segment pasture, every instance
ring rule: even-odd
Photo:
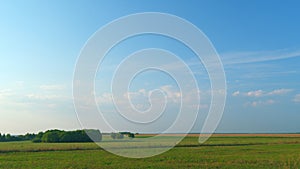
[[[300,168],[300,135],[286,134],[275,135],[269,134],[265,135],[263,134],[259,135],[247,134],[242,135],[234,134],[216,134],[203,144],[197,143],[198,135],[190,135],[172,149],[160,155],[148,158],[136,159],[120,157],[103,150],[94,143],[33,143],[29,141],[19,142],[6,142],[0,143],[0,168],[39,168],[43,169],[48,168],[62,168],[77,169],[90,168],[94,169],[101,168]],[[136,137],[147,137],[150,135],[139,135]]]

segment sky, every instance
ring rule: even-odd
[[[223,64],[226,76],[227,92],[226,103],[223,115],[216,132],[229,133],[300,132],[299,120],[300,116],[300,33],[299,10],[300,2],[296,1],[207,1],[136,1],[132,0],[128,1],[71,1],[22,1],[0,1],[0,73],[0,133],[22,134],[29,132],[37,132],[55,128],[70,130],[82,128],[79,121],[74,107],[72,90],[73,78],[76,62],[81,50],[91,36],[100,28],[118,18],[131,14],[146,12],[155,12],[168,13],[183,18],[198,27],[209,39],[218,53]],[[155,70],[147,71],[136,76],[131,83],[127,93],[131,97],[133,105],[138,109],[146,111],[149,107],[148,93],[155,89],[162,90],[170,103],[166,108],[164,116],[154,124],[138,128],[122,122],[121,118],[117,117],[116,110],[112,103],[110,87],[114,71],[125,57],[138,50],[146,48],[159,48],[170,51],[179,56],[190,67],[199,85],[200,103],[188,102],[200,105],[200,113],[191,132],[199,132],[209,108],[211,96],[210,82],[205,68],[201,62],[197,62],[195,54],[180,42],[163,36],[148,34],[129,38],[115,46],[107,55],[99,67],[95,80],[95,93],[98,106],[109,122],[118,130],[129,130],[137,132],[159,132],[166,129],[174,121],[179,104],[180,90],[175,80],[166,74]],[[181,68],[170,62],[171,67],[175,68],[180,76]],[[145,63],[152,59],[145,58]],[[102,131],[109,130],[103,127]]]

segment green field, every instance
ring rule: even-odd
[[[43,169],[48,168],[76,168],[80,169],[85,168],[172,168],[300,168],[300,137],[268,136],[269,137],[261,136],[219,136],[217,137],[211,137],[206,143],[199,145],[197,141],[198,137],[187,137],[176,147],[160,155],[148,158],[140,159],[135,159],[120,157],[112,154],[101,149],[94,143],[42,143],[20,142],[10,142],[0,143],[0,168],[39,168]]]

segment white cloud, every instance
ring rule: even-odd
[[[237,91],[233,92],[232,96],[236,96],[240,95],[240,91]]]
[[[259,97],[263,95],[265,93],[261,90],[258,90],[254,91],[250,91],[244,94],[247,96],[252,97]]]
[[[44,94],[30,94],[26,95],[27,98],[31,100],[55,100],[68,99],[68,97],[63,95],[51,94],[46,94],[48,95]]]
[[[123,94],[124,99],[119,101],[118,104],[123,104],[127,106],[127,100],[129,99],[133,105],[137,108],[139,108],[144,109],[149,108],[150,104],[158,104],[164,101],[165,100],[167,104],[176,104],[176,105],[182,101],[190,105],[191,106],[195,107],[199,106],[200,109],[208,108],[209,106],[208,104],[204,103],[205,101],[209,103],[209,100],[202,99],[200,105],[199,103],[195,97],[196,97],[198,93],[202,98],[211,98],[208,96],[202,96],[208,93],[210,94],[210,92],[201,92],[202,94],[201,95],[199,90],[195,91],[196,90],[191,90],[186,93],[183,96],[180,91],[171,85],[163,85],[165,86],[161,86],[157,89],[152,90],[142,89],[135,91],[128,92]],[[101,106],[113,105],[113,99],[112,101],[113,96],[112,93],[102,93],[99,97],[96,96],[97,103],[103,105]],[[225,92],[219,91],[217,92],[221,93]],[[155,92],[154,96],[153,92]]]
[[[128,92],[123,94],[125,95],[123,95],[125,99],[131,98],[144,97],[145,97],[149,95],[149,91],[146,91],[146,89],[138,89],[140,90],[133,92]]]
[[[274,90],[268,93],[267,95],[281,95],[286,94],[292,91],[292,89],[278,89]]]
[[[275,100],[270,99],[269,100],[261,101],[262,100],[256,101],[254,101],[246,103],[246,106],[249,106],[256,107],[264,105],[271,105],[277,102],[273,101]]]
[[[253,51],[247,52],[243,51],[241,52],[236,52],[226,53],[222,54],[222,58],[223,64],[227,65],[234,64],[252,63],[268,61],[278,60],[290,58],[294,57],[298,57],[300,56],[300,52],[299,50],[281,49],[282,50],[266,51]]]
[[[158,89],[147,91],[149,90],[143,89],[139,89],[139,90],[134,92],[130,92],[124,93],[124,98],[127,99],[137,100],[144,99],[148,98],[153,92],[160,91],[165,95],[167,99],[171,99],[168,101],[177,102],[175,103],[179,102],[180,96],[181,98],[181,93],[177,91],[176,92],[172,85],[165,85],[163,86],[162,86]]]
[[[295,96],[293,100],[295,102],[300,103],[300,94],[299,94],[295,95]]]
[[[111,104],[112,102],[112,94],[110,93],[104,93],[100,96],[96,97],[96,100],[98,104]]]
[[[62,90],[66,88],[66,86],[64,85],[43,85],[39,86],[40,89],[45,90]]]
[[[265,103],[265,104],[270,105],[275,103],[275,101],[271,99],[269,101],[268,99]]]
[[[294,90],[290,89],[276,89],[274,90],[269,92],[261,90],[257,90],[245,92],[236,91],[231,95],[234,96],[241,96],[239,95],[250,97],[260,97],[267,96],[282,95],[286,94]]]
[[[181,96],[181,93],[176,91],[174,91],[173,87],[170,85],[164,85],[166,86],[162,86],[161,89],[166,93],[167,97],[168,98],[172,100],[172,101],[177,103],[177,101],[178,103]]]
[[[1,100],[4,99],[8,99],[6,98],[11,97],[15,95],[15,92],[13,90],[9,89],[4,89],[0,90],[0,98]]]
[[[10,89],[4,89],[0,90],[0,96],[4,96],[11,95],[12,94],[12,90]]]

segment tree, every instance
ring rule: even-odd
[[[32,139],[33,144],[34,143],[38,143],[42,142],[41,138],[36,137]]]
[[[111,133],[111,138],[116,139],[123,139],[124,137],[124,135],[120,133]]]
[[[35,138],[37,136],[34,134],[27,133],[24,137],[23,139],[26,140],[31,140]]]
[[[42,142],[42,137],[44,133],[43,132],[39,132],[32,140],[32,142],[37,143]]]
[[[53,130],[49,130],[44,133],[41,132],[31,141],[36,142],[51,142],[49,143],[58,142],[86,142],[101,141],[102,139],[102,135],[99,130],[93,130],[89,129],[91,130],[79,130],[73,131]]]
[[[136,137],[135,136],[134,133],[130,133],[129,132],[128,137],[132,139]]]
[[[9,134],[8,134],[5,136],[5,140],[10,141],[12,140],[12,136]]]
[[[100,131],[98,130],[85,130],[86,134],[90,137],[88,138],[91,138],[93,141],[98,142],[102,141],[102,135]]]
[[[130,139],[131,137],[131,139],[135,137],[134,133],[128,132],[120,132],[120,134],[125,135],[127,135]]]
[[[32,140],[32,142],[46,142],[50,143],[59,142],[91,142],[95,141],[98,142],[102,140],[102,135],[100,131],[98,130],[91,129],[87,130],[79,130],[73,131],[53,130],[49,130],[45,132],[40,132],[37,134],[32,134],[28,133],[24,135],[13,136],[9,134],[1,134],[0,132],[0,142],[11,141],[13,141]]]
[[[46,142],[50,143],[59,142],[60,140],[60,139],[59,135],[61,131],[57,130],[50,130],[48,131],[44,134],[43,135],[41,139],[42,142]]]

